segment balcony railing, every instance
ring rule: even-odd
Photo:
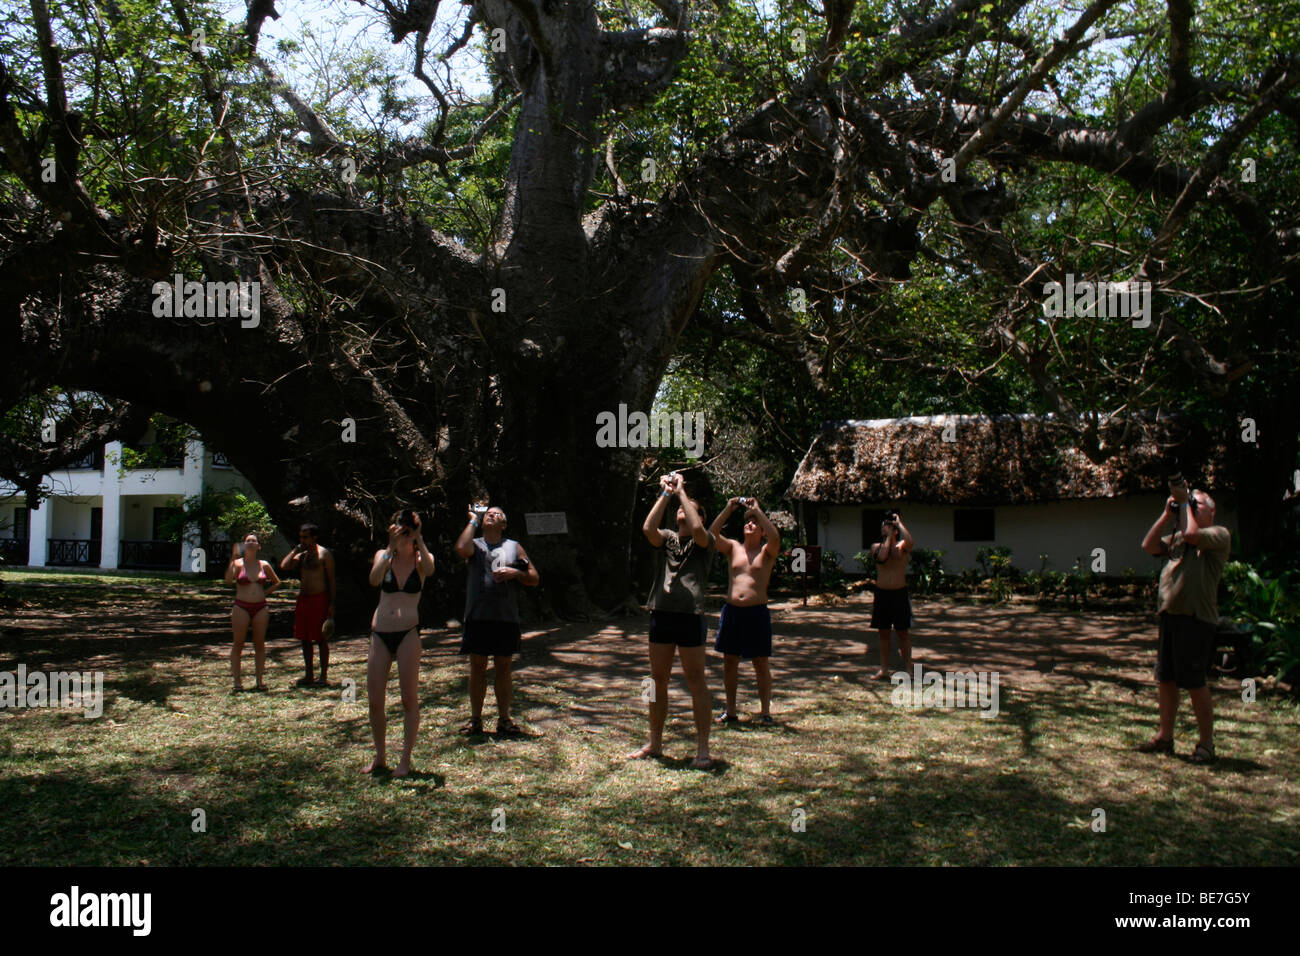
[[[139,446],[134,449],[142,456],[153,454],[160,455],[159,459],[143,466],[144,470],[168,468],[183,468],[185,454],[183,448],[167,446],[159,446],[152,443],[147,443]],[[156,452],[151,450],[158,448]]]
[[[104,451],[102,446],[93,450],[81,459],[67,465],[68,470],[86,470],[101,471],[104,463]]]
[[[180,567],[181,553],[181,544],[177,542],[154,540],[120,540],[119,567],[129,569],[176,570]]]
[[[83,566],[98,567],[101,559],[101,541],[96,539],[48,539],[47,566]]]
[[[29,560],[29,538],[0,538],[0,562],[9,565],[16,566],[27,565]]]

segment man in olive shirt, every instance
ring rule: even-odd
[[[655,581],[646,605],[651,609],[649,648],[653,694],[649,700],[650,742],[628,756],[633,759],[662,756],[662,736],[667,714],[667,689],[675,652],[679,657],[692,697],[692,711],[697,734],[697,754],[691,766],[703,769],[712,765],[708,745],[712,706],[705,679],[705,627],[703,602],[710,563],[714,554],[714,536],[704,527],[702,508],[685,493],[681,475],[674,474],[661,477],[661,494],[642,525],[644,535],[657,552]],[[661,528],[670,498],[678,498],[677,531]]]
[[[1217,587],[1229,553],[1230,531],[1215,524],[1216,507],[1212,497],[1201,491],[1190,491],[1181,476],[1170,481],[1171,494],[1160,516],[1145,536],[1142,546],[1147,553],[1169,559],[1160,576],[1158,595],[1160,630],[1156,675],[1159,703],[1159,733],[1138,750],[1173,754],[1173,735],[1180,688],[1188,689],[1197,722],[1200,739],[1190,758],[1195,764],[1214,761],[1212,701],[1206,678],[1214,648],[1217,620]]]

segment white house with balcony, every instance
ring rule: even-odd
[[[45,476],[41,485],[50,491],[37,508],[29,508],[26,496],[11,483],[0,481],[0,556],[7,565],[38,567],[79,567],[195,571],[193,549],[201,546],[197,527],[189,528],[182,543],[162,539],[160,523],[179,512],[183,499],[202,494],[205,487],[220,491],[236,490],[256,499],[250,483],[219,454],[204,447],[203,443],[193,440],[165,458],[161,467],[123,469],[121,442],[112,442],[68,468]],[[225,553],[214,559],[223,566]],[[143,442],[152,442],[153,428]]]

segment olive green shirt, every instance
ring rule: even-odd
[[[713,534],[709,535],[710,545],[702,549],[689,534],[681,538],[675,530],[665,529],[660,531],[664,543],[657,550],[655,580],[645,605],[653,610],[701,615],[705,610],[704,598],[710,565],[715,552]]]
[[[1158,610],[1162,613],[1190,615],[1210,624],[1216,624],[1218,619],[1217,598],[1218,584],[1229,553],[1230,533],[1226,527],[1215,525],[1199,530],[1199,545],[1194,546],[1183,541],[1182,532],[1162,538],[1168,552],[1168,562],[1161,572],[1158,591]]]

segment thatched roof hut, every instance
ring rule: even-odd
[[[1098,464],[1070,444],[1068,431],[1053,415],[938,416],[836,422],[826,425],[810,446],[785,495],[789,500],[823,504],[851,504],[867,502],[909,502],[966,505],[1020,504],[1072,499],[1111,498],[1125,495],[1164,492],[1171,467],[1179,462],[1194,485],[1216,490],[1226,487],[1223,442],[1213,443],[1181,415],[1149,416],[1130,420],[1127,435],[1118,421],[1101,429],[1101,447],[1118,449]]]

